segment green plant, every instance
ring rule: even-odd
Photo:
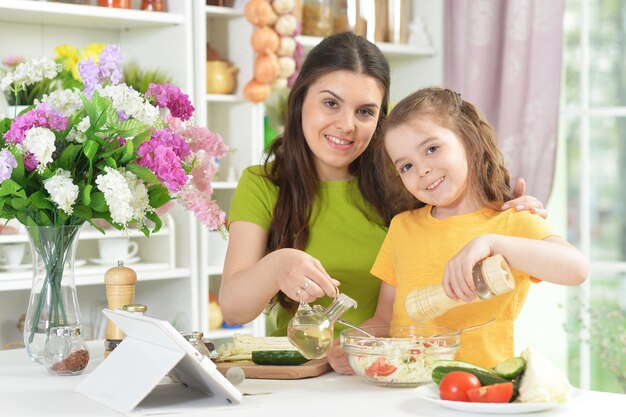
[[[142,69],[137,63],[133,62],[123,66],[123,82],[142,94],[146,92],[151,83],[158,84],[168,83],[171,82],[171,77],[164,72],[158,69],[146,70]]]

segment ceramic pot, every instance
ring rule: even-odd
[[[230,94],[234,92],[236,88],[236,75],[239,69],[235,66],[225,61],[207,61],[206,72],[207,70],[207,93],[212,94]]]

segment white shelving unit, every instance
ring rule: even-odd
[[[125,63],[135,61],[145,69],[160,68],[172,77],[174,83],[193,97],[193,23],[191,2],[171,0],[168,13],[138,11],[140,0],[133,0],[133,10],[112,9],[94,6],[25,0],[0,0],[0,56],[19,54],[27,58],[46,56],[54,58],[54,47],[65,43],[81,48],[91,42],[114,43],[120,46]],[[197,236],[198,227],[194,217],[177,206],[169,214],[170,219],[158,233],[148,238],[138,231],[131,231],[126,235],[139,244],[139,262],[127,265],[138,273],[135,301],[148,304],[149,314],[170,320],[182,331],[197,330],[199,325],[198,297]],[[75,276],[84,324],[93,330],[91,336],[98,337],[100,310],[106,302],[104,287],[104,274],[110,266],[94,264],[88,260],[98,257],[97,240],[126,236],[118,230],[108,230],[105,235],[85,227],[79,238]],[[19,271],[0,270],[0,348],[8,342],[22,340],[16,326],[19,317],[27,308],[29,292],[32,282],[32,269],[24,269]],[[28,238],[24,234],[17,236],[0,235],[0,245],[14,241],[26,242]]]
[[[246,166],[262,163],[264,106],[247,103],[241,95],[242,88],[252,77],[252,70],[255,57],[249,41],[254,28],[242,14],[243,2],[235,2],[236,8],[195,5],[194,18],[196,103],[198,122],[223,135],[225,142],[236,150],[221,163],[217,181],[214,185],[215,197],[223,209],[228,210],[232,192],[236,187],[236,181],[224,181],[232,167],[238,175]],[[390,62],[392,69],[391,101],[395,102],[420,87],[441,82],[442,68],[441,54],[435,53],[441,50],[442,40],[440,36],[434,40],[432,47],[422,48],[413,46],[384,43],[378,45]],[[201,326],[206,335],[212,338],[230,337],[235,332],[246,332],[256,335],[264,335],[264,318],[260,317],[242,329],[221,329],[208,331],[208,290],[218,293],[223,262],[209,262],[210,254],[214,249],[210,243],[209,232],[201,230],[199,234],[200,269],[199,276],[199,286]],[[239,67],[237,91],[231,95],[206,95],[206,41],[225,58]],[[421,0],[413,0],[413,14],[418,13],[425,21],[433,24],[435,28],[442,27],[443,5]],[[307,51],[319,43],[321,38],[301,35],[298,40]],[[206,114],[206,120],[199,119]]]

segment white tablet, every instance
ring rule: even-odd
[[[165,375],[172,372],[185,385],[199,392],[215,398],[224,404],[229,403],[239,404],[243,398],[241,392],[228,381],[217,369],[214,363],[195,349],[169,322],[132,312],[104,309],[103,313],[125,333],[126,337],[110,355],[77,387],[76,391],[101,402],[121,412],[129,412],[157,386]]]

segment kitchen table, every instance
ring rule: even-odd
[[[332,372],[316,378],[286,381],[272,380],[247,380],[237,387],[246,394],[243,404],[223,406],[218,408],[204,408],[194,414],[176,414],[180,417],[190,415],[237,417],[326,416],[356,416],[360,417],[373,416],[414,417],[419,416],[452,417],[479,415],[450,410],[416,397],[415,389],[390,388],[378,387],[364,383],[357,376],[343,376]],[[71,376],[55,376],[48,374],[42,366],[31,364],[24,349],[0,351],[0,415],[13,417],[24,416],[40,417],[63,416],[122,416],[117,412],[75,392],[74,388],[87,375]],[[527,415],[534,417],[555,416],[579,417],[620,415],[626,408],[626,395],[581,390],[566,405]],[[103,358],[102,341],[89,343],[92,359],[85,373],[94,369]]]

